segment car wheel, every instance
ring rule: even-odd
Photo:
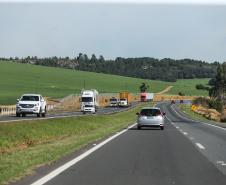
[[[41,107],[40,110],[38,114],[37,113],[37,117],[41,117]]]
[[[164,130],[164,126],[160,127],[162,129],[160,130]]]
[[[139,130],[141,130],[141,127],[139,126],[136,128]]]
[[[22,117],[26,117],[26,113],[25,115],[23,112]]]
[[[43,114],[42,112],[42,117],[45,117],[46,111],[46,106],[45,108],[45,112]]]
[[[20,117],[20,114],[18,113],[16,113],[16,117]]]

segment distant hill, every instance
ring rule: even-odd
[[[102,54],[98,59],[93,53],[91,59],[85,54],[80,53],[78,57],[71,59],[68,57],[64,58],[60,58],[54,57],[48,58],[28,57],[23,59],[15,58],[6,59],[2,58],[4,60],[10,60],[14,62],[23,63],[28,63],[36,65],[48,66],[69,69],[85,71],[100,73],[118,75],[122,76],[139,78],[144,79],[157,80],[169,82],[175,82],[179,79],[184,79],[207,78],[213,78],[216,74],[216,70],[219,64],[218,62],[210,63],[205,62],[191,59],[186,59],[176,60],[167,58],[160,60],[153,58],[148,57],[138,58],[124,58],[118,57],[114,60],[105,60]]]
[[[148,92],[156,93],[162,91],[168,87],[173,86],[166,94],[177,94],[181,92],[187,95],[204,96],[208,96],[208,92],[195,89],[196,84],[200,84],[207,85],[210,79],[211,78],[199,79],[189,79],[177,80],[177,82],[163,82],[155,80],[150,80],[138,78],[125,77],[116,75],[112,75],[100,73],[81,71],[78,70],[62,69],[54,67],[50,67],[5,61],[0,61],[0,105],[9,105],[16,104],[16,99],[20,98],[22,94],[29,93],[35,93],[37,92],[48,98],[62,98],[72,94],[80,94],[82,88],[93,89],[97,89],[101,93],[117,93],[121,92],[140,93],[139,87],[144,81],[149,87],[147,91]]]

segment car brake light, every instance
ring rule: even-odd
[[[137,116],[141,117],[142,116],[146,116],[141,114],[140,114]]]
[[[159,114],[157,115],[155,116],[162,116],[163,118],[163,114]]]

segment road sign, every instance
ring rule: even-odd
[[[192,105],[191,108],[193,111],[197,108],[196,107],[195,105]]]

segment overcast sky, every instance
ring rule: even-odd
[[[44,4],[42,0],[36,0],[31,3],[27,1],[15,0],[0,0],[0,57],[19,57],[36,56],[40,58],[54,56],[75,58],[80,53],[87,54],[90,59],[93,53],[98,59],[101,54],[106,59],[114,59],[117,57],[151,57],[161,59],[165,58],[180,59],[187,58],[209,62],[226,62],[226,0],[157,0],[117,0],[82,0],[47,0]]]

